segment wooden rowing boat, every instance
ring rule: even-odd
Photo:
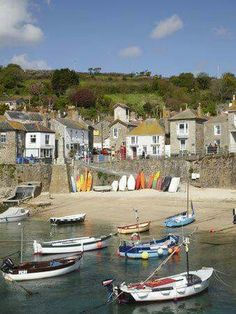
[[[70,224],[79,223],[84,222],[86,215],[85,213],[80,213],[82,214],[71,215],[59,217],[51,217],[50,219],[50,223],[53,224],[59,225]]]
[[[118,229],[118,233],[124,234],[128,234],[144,232],[149,230],[150,228],[150,221],[146,222],[145,222],[133,224],[123,226],[119,226]]]

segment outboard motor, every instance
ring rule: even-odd
[[[10,271],[14,268],[14,264],[12,260],[10,259],[12,258],[7,258],[5,259],[4,259],[2,264],[0,268],[4,273],[7,273],[12,272]]]
[[[113,288],[113,281],[115,280],[111,279],[107,279],[103,281],[102,280],[102,285],[107,288],[108,296],[107,302],[108,302],[112,301],[113,293],[114,293]]]

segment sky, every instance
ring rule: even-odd
[[[215,76],[228,72],[236,73],[236,60],[235,56],[236,46],[236,0],[121,0],[117,1],[113,0],[0,0],[0,64],[17,63],[25,69],[51,69],[68,67],[77,71],[86,71],[91,67],[101,67],[103,72],[117,72],[128,73],[148,70],[155,74],[166,76],[175,75],[184,72],[191,72],[195,74],[202,72]]]

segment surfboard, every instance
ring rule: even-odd
[[[77,191],[76,186],[75,180],[73,176],[71,176],[71,184],[72,192],[76,192]]]
[[[168,189],[168,192],[173,193],[177,192],[179,186],[180,180],[180,178],[178,177],[173,177],[171,180],[171,182]]]
[[[76,183],[77,191],[80,191],[80,176],[78,175],[76,179]]]
[[[92,175],[89,171],[87,177],[87,183],[86,190],[87,192],[91,191],[92,187],[92,179],[93,181]]]
[[[84,184],[84,176],[82,173],[80,176],[79,189],[80,187],[79,191],[82,191],[82,188]]]
[[[87,181],[88,177],[87,179],[88,175],[88,171],[86,167],[85,169],[84,180],[84,182],[82,186],[82,192],[86,192],[87,188]]]
[[[140,173],[139,173],[136,178],[135,187],[136,190],[139,190],[141,185],[141,178]]]
[[[120,180],[119,183],[119,190],[121,191],[125,191],[127,183],[127,176],[125,175],[123,175]]]
[[[147,186],[150,190],[152,188],[153,178],[154,180],[154,175],[150,175],[149,177],[148,186]]]
[[[156,189],[158,179],[160,175],[160,171],[159,171],[155,173],[154,176],[152,186],[153,189]]]
[[[114,180],[111,185],[112,187],[112,191],[116,191],[114,192],[118,191],[119,183],[119,181],[115,180]]]
[[[141,184],[141,189],[145,189],[145,185],[146,185],[144,172],[141,172],[140,175],[140,179],[141,183],[140,186]]]
[[[167,191],[168,191],[169,186],[171,182],[172,177],[168,176],[167,175],[164,179],[162,187],[162,191],[166,192]]]
[[[159,177],[157,181],[156,188],[158,191],[161,191],[162,185],[162,181],[163,181],[162,177]]]
[[[131,191],[135,190],[135,182],[136,184],[135,179],[133,175],[130,175],[127,182],[127,187],[129,191]]]

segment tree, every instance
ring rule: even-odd
[[[79,84],[79,75],[74,71],[67,68],[63,69],[57,70],[56,69],[53,73],[51,81],[53,91],[58,95],[63,95],[68,88],[72,86],[75,86]]]
[[[202,72],[198,74],[196,80],[199,90],[200,89],[204,90],[209,89],[210,85],[211,79],[207,73]]]
[[[19,65],[14,64],[10,64],[1,70],[0,75],[0,83],[7,89],[13,89],[17,87],[21,87],[22,84],[24,79],[24,72]]]
[[[191,73],[182,73],[178,76],[172,76],[170,79],[171,82],[175,85],[181,87],[185,87],[189,91],[193,90],[196,87],[194,75]]]
[[[0,115],[4,115],[5,111],[8,110],[9,110],[9,106],[5,104],[0,104]]]
[[[95,107],[96,101],[96,97],[93,91],[89,89],[83,88],[79,89],[75,89],[71,91],[69,95],[69,99],[75,106],[79,107],[88,108]]]

